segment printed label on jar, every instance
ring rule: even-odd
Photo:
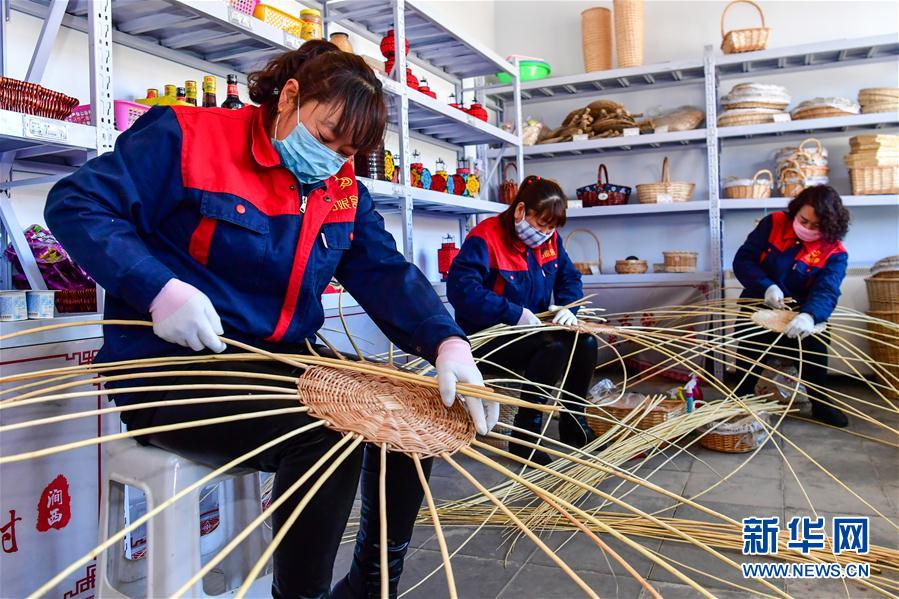
[[[68,137],[68,125],[63,122],[46,119],[28,115],[23,115],[23,132],[25,137],[55,141],[67,141]]]

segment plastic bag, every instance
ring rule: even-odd
[[[771,395],[773,399],[784,405],[788,404],[796,386],[796,378],[800,377],[796,366],[781,366],[776,369],[766,368],[760,376],[755,388],[755,394],[760,395]],[[811,416],[811,405],[806,386],[800,382],[793,404],[793,408],[798,408],[802,416]]]
[[[532,118],[530,118],[525,121],[522,134],[522,145],[536,145],[541,133],[545,127],[543,123]]]
[[[52,290],[70,290],[94,288],[96,285],[93,279],[79,266],[74,262],[66,251],[49,230],[39,225],[34,224],[24,231],[25,239],[37,262],[39,270],[48,288]],[[13,273],[13,284],[16,289],[26,289],[30,288],[15,250],[11,244],[5,249],[5,255],[12,265]]]
[[[588,393],[589,400],[596,404],[600,404],[606,401],[614,399],[618,394],[615,384],[611,380],[606,378],[601,380],[591,387]]]

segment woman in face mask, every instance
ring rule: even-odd
[[[799,361],[801,348],[802,378],[810,384],[809,393],[814,417],[826,423],[841,427],[847,426],[848,420],[843,412],[831,405],[827,397],[827,349],[821,334],[811,335],[814,326],[828,319],[837,305],[841,285],[846,273],[848,254],[841,241],[847,233],[850,219],[838,193],[830,186],[820,185],[805,189],[790,202],[786,211],[764,217],[734,256],[733,271],[744,288],[741,297],[763,299],[766,306],[776,309],[791,308],[798,313],[787,327],[777,346],[769,351]],[[753,393],[757,379],[757,370],[746,358],[756,358],[779,337],[776,333],[753,336],[750,342],[741,343],[737,365],[741,377],[746,370],[750,371],[737,391],[742,395]],[[791,298],[797,303],[787,306],[784,298]]]
[[[575,327],[578,323],[577,308],[560,307],[583,298],[581,276],[568,257],[556,228],[564,225],[567,200],[557,182],[530,175],[522,183],[514,202],[500,215],[486,219],[471,231],[449,269],[447,296],[454,308],[457,321],[468,334],[499,324],[540,326],[542,322],[534,315],[547,311],[553,312],[553,324]],[[478,348],[474,354],[484,358],[481,368],[495,377],[512,378],[509,371],[519,374],[537,385],[524,385],[522,399],[546,403],[547,388],[538,385],[556,385],[564,378],[562,401],[571,400],[566,406],[576,413],[563,413],[558,420],[560,441],[575,447],[581,447],[596,438],[581,413],[597,361],[597,343],[592,335],[559,330],[526,334],[510,345],[510,337],[503,337]],[[542,432],[542,411],[518,409],[513,425],[532,433]],[[531,449],[512,442],[509,451],[528,458]],[[513,432],[513,437],[532,443],[537,441],[533,434]],[[542,464],[550,462],[547,453],[536,451],[532,459]]]
[[[97,362],[225,351],[219,334],[276,352],[305,354],[325,320],[320,296],[334,276],[396,345],[435,363],[443,402],[454,402],[456,382],[483,384],[466,340],[423,274],[398,252],[365,187],[354,178],[351,157],[377,145],[384,134],[387,110],[380,83],[361,57],[342,52],[327,41],[309,41],[298,50],[281,55],[248,78],[251,99],[260,105],[235,110],[156,106],[119,137],[114,150],[95,159],[54,187],[47,200],[46,221],[68,250],[106,290],[105,318],[153,321],[153,328],[107,326]],[[379,449],[367,447],[350,454],[309,502],[274,553],[274,597],[380,597],[378,498]],[[143,436],[140,440],[217,467],[314,421],[304,413],[246,419]],[[423,494],[412,460],[392,451],[387,458],[389,592],[394,595]],[[320,426],[275,445],[244,462],[244,466],[275,473],[274,496],[278,497],[338,442],[341,434]],[[279,385],[295,392],[296,371],[277,362],[213,361],[183,367],[179,376],[142,379],[151,385],[259,384],[260,379],[239,374],[254,371],[285,376],[283,384],[263,378],[265,385]],[[185,404],[121,412],[130,430],[296,406],[296,401],[268,400]],[[330,590],[333,562],[360,482],[362,499],[360,528],[350,573]],[[240,391],[169,391],[133,393],[123,387],[141,385],[140,371],[114,389],[117,405],[233,394]],[[465,404],[482,434],[495,423],[499,407],[470,399]],[[272,517],[277,532],[318,476],[311,477]],[[184,581],[174,579],[162,595],[172,594]]]

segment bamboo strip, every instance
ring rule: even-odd
[[[418,454],[412,454],[412,459],[414,464],[424,493],[427,506],[435,529],[435,533],[446,573],[448,589],[448,595],[450,599],[458,599],[451,563],[446,542],[440,522],[439,517],[429,485],[422,468],[420,458]]]

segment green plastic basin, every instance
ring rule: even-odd
[[[548,63],[541,61],[522,61],[519,63],[520,73],[520,77],[522,81],[528,81],[542,79],[548,77],[551,73],[551,68]],[[496,74],[497,79],[502,83],[508,84],[512,83],[512,76],[505,72],[501,72]]]

